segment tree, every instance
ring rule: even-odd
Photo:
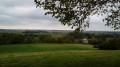
[[[84,33],[79,32],[75,33],[77,32],[71,32],[65,35],[65,37],[69,38],[73,38],[77,39],[82,38],[80,39],[84,38]]]
[[[120,50],[120,38],[118,37],[116,38],[110,39],[99,43],[96,45],[95,46],[95,47],[100,49],[103,50]]]
[[[77,27],[76,30],[76,31],[83,30],[88,27],[89,27],[90,16],[93,15],[97,14],[98,15],[107,15],[106,18],[103,19],[104,23],[105,22],[107,23],[104,25],[109,26],[110,26],[115,29],[115,30],[120,28],[120,0],[34,0],[34,3],[35,1],[37,7],[42,7],[45,9],[43,10],[48,10],[45,14],[45,15],[50,14],[53,16],[51,17],[58,18],[60,22],[64,25],[67,25],[73,27],[71,28],[76,27]]]

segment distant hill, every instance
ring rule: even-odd
[[[0,29],[0,33],[68,33],[74,31],[72,30],[33,30],[19,29]],[[120,31],[84,31],[85,33],[89,33],[94,34],[92,33],[99,34],[107,33],[112,34],[120,34]]]

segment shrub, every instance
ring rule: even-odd
[[[113,38],[115,39],[108,40],[104,42],[99,43],[96,47],[102,50],[120,50],[120,38]]]
[[[104,39],[100,38],[90,38],[92,39],[88,39],[89,43],[89,44],[96,45],[101,44],[99,43],[106,41]]]

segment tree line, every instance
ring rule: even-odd
[[[40,34],[24,33],[20,34],[16,33],[0,33],[0,45],[12,44],[16,44],[31,43],[83,43],[83,39],[86,38],[88,41],[88,43],[94,45],[95,48],[104,49],[120,49],[120,35],[118,34],[114,34],[116,33],[111,34],[107,33],[108,34],[104,33],[103,34],[99,34],[91,33],[93,34],[89,33],[77,32],[78,33],[74,32],[69,32],[71,33],[68,33],[65,35],[61,37],[54,37],[48,34]]]
[[[82,39],[86,38],[87,40],[88,38],[89,43],[93,44],[97,44],[99,42],[103,40],[104,42],[107,38],[108,39],[119,37],[119,34],[98,34],[96,35],[95,33],[91,34],[90,33],[86,33],[76,32],[78,33],[74,32],[69,32],[71,33],[67,33],[66,35],[59,37],[54,37],[51,35],[48,34],[50,33],[46,34],[39,34],[25,33],[20,34],[16,33],[0,33],[0,44],[8,44],[23,43],[82,43]]]

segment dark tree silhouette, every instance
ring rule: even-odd
[[[120,0],[34,0],[34,3],[35,1],[37,7],[42,7],[45,9],[43,10],[48,10],[45,14],[45,15],[50,14],[53,16],[51,17],[58,18],[60,22],[64,25],[67,25],[73,27],[71,28],[76,27],[77,27],[76,30],[76,31],[83,30],[87,27],[89,27],[90,16],[93,15],[97,14],[98,15],[106,15],[106,18],[103,19],[104,23],[105,22],[107,23],[104,25],[109,26],[110,26],[115,29],[115,30],[120,28]]]

